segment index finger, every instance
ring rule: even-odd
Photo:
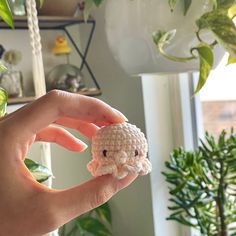
[[[49,125],[56,122],[59,118],[64,117],[74,118],[83,121],[95,124],[99,126],[104,125],[115,123],[121,123],[127,120],[124,115],[107,104],[98,99],[86,96],[66,92],[57,90],[53,90],[48,93],[22,109],[18,112],[6,119],[5,122],[10,122],[12,128],[19,129],[24,129],[24,132],[28,131],[34,134],[38,132]]]

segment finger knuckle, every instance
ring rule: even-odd
[[[108,187],[107,186],[104,188],[98,189],[93,196],[91,203],[91,207],[92,209],[98,207],[98,206],[103,204],[109,200],[117,191],[117,186],[114,184]]]
[[[111,196],[109,193],[105,192],[103,192],[97,191],[97,192],[93,197],[92,201],[91,202],[91,208],[93,209],[103,204],[109,200]]]
[[[68,92],[60,90],[54,89],[52,90],[47,93],[47,96],[48,98],[53,100],[56,99],[63,97],[68,96]]]

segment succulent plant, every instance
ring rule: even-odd
[[[165,163],[167,171],[163,172],[167,182],[169,183],[170,203],[169,210],[172,212],[166,220],[174,220],[182,224],[199,229],[202,235],[207,236],[231,236],[236,235],[236,230],[234,222],[236,221],[236,137],[233,131],[228,135],[223,129],[217,141],[213,136],[211,136],[206,132],[205,141],[201,140],[201,144],[197,150],[193,151],[186,151],[182,148],[177,148],[170,154],[170,161]]]

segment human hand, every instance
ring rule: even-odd
[[[72,151],[81,152],[86,148],[86,145],[61,127],[55,126],[54,124],[75,129],[90,139],[100,127],[114,123],[121,123],[125,121],[125,117],[105,103],[97,99],[85,96],[58,91],[52,91],[32,103],[3,118],[0,122],[0,141],[1,145],[0,154],[0,177],[1,181],[0,190],[0,217],[1,235],[35,236],[44,234],[54,230],[77,216],[82,214],[102,204],[108,200],[117,192],[130,184],[137,176],[129,176],[121,180],[118,180],[110,175],[94,178],[87,182],[75,187],[65,190],[58,190],[50,189],[36,182],[24,164],[24,159],[30,146],[37,141],[54,142]]]

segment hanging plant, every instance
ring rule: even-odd
[[[194,93],[197,93],[205,84],[213,67],[215,58],[214,51],[215,46],[219,44],[224,48],[225,52],[229,53],[228,65],[236,62],[236,28],[233,20],[236,13],[236,0],[205,0],[204,3],[198,3],[203,5],[211,3],[208,12],[203,13],[196,21],[197,30],[195,34],[197,43],[189,48],[189,56],[183,57],[180,55],[170,55],[166,50],[168,45],[170,45],[176,34],[176,29],[169,29],[165,30],[157,29],[152,35],[154,44],[155,44],[158,51],[161,55],[169,60],[185,63],[192,60],[199,60],[199,78],[197,87]],[[188,19],[189,10],[192,6],[193,2],[192,0],[165,0],[169,5],[169,11],[174,12],[177,5],[182,7],[182,14]],[[87,16],[94,6],[100,6],[105,0],[85,0],[85,11]],[[213,40],[210,42],[206,41],[202,35],[202,33],[207,31],[213,34]]]

